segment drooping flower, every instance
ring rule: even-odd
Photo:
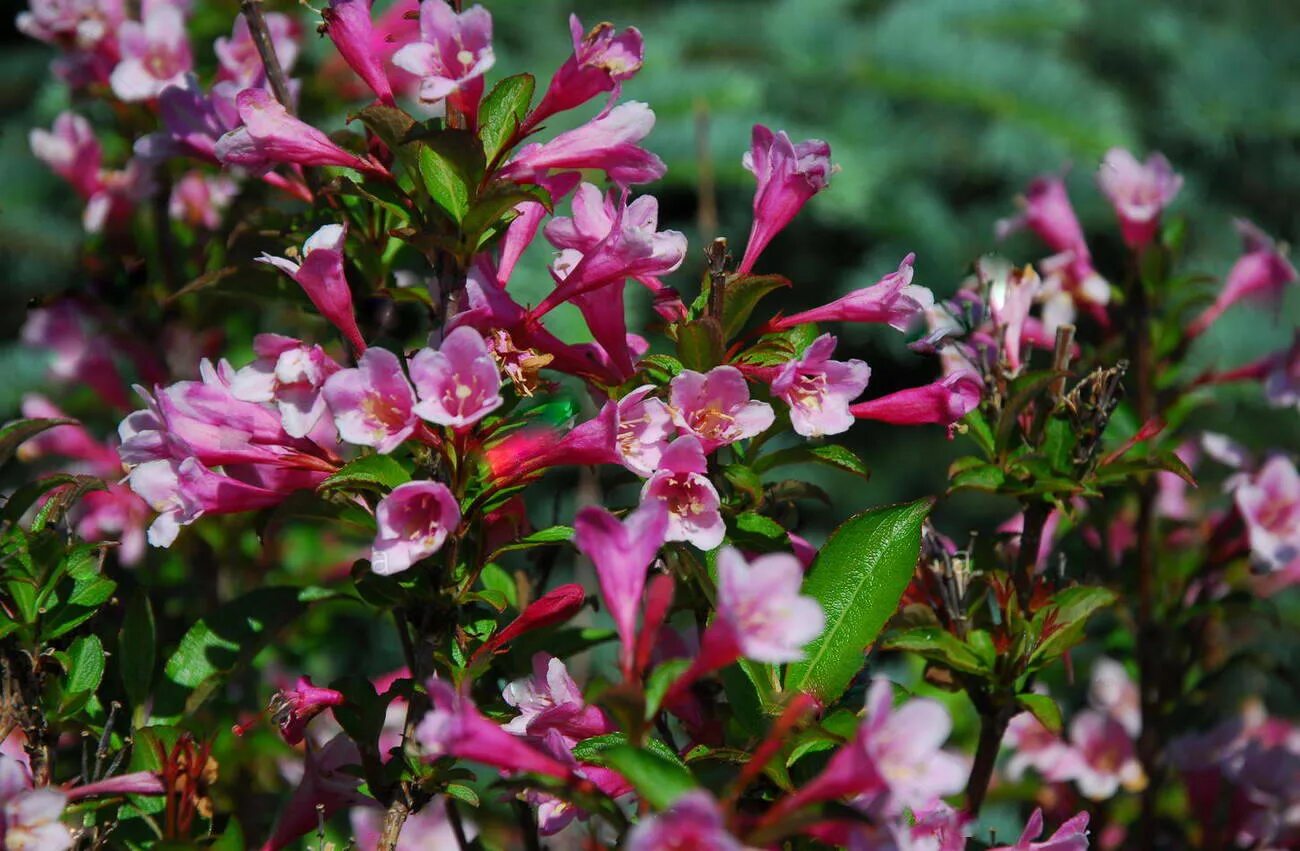
[[[813,139],[794,144],[784,131],[773,132],[760,124],[753,127],[751,149],[742,156],[742,163],[757,179],[757,188],[753,203],[754,218],[744,256],[738,268],[739,275],[751,272],[760,255],[774,237],[789,224],[811,197],[826,188],[835,169],[830,160],[830,146],[822,140]]]
[[[622,658],[625,669],[631,664],[637,640],[637,614],[645,588],[646,573],[667,538],[670,522],[667,509],[656,500],[648,500],[621,521],[607,510],[598,506],[588,506],[579,511],[574,522],[574,544],[594,564],[604,603],[615,623],[622,646]]]
[[[60,820],[68,800],[66,794],[51,788],[34,788],[27,767],[12,758],[0,754],[0,837],[6,849],[41,851],[65,851],[74,845],[72,833]]]
[[[784,364],[772,382],[772,392],[789,406],[792,426],[798,434],[808,437],[839,434],[848,430],[855,420],[848,406],[867,387],[871,368],[862,360],[836,361],[830,359],[836,344],[835,336],[824,334],[812,343],[801,356]]]
[[[978,405],[983,391],[983,384],[977,373],[961,370],[928,385],[903,390],[851,406],[850,411],[856,418],[875,420],[898,425],[939,424],[950,428]]]
[[[260,255],[257,261],[269,264],[283,272],[300,285],[318,311],[339,330],[358,352],[365,352],[366,345],[356,322],[351,293],[343,269],[346,229],[345,225],[326,225],[317,230],[303,245],[301,263],[267,254]]]
[[[416,398],[396,356],[384,349],[369,347],[361,357],[356,368],[342,370],[330,376],[323,386],[322,392],[342,440],[358,445],[375,447],[382,455],[391,452],[412,434],[420,422],[414,411]]]
[[[1244,242],[1244,252],[1237,260],[1227,274],[1223,288],[1213,303],[1194,320],[1187,330],[1188,337],[1199,336],[1234,304],[1244,299],[1259,299],[1279,304],[1287,285],[1297,280],[1297,271],[1269,236],[1248,221],[1239,219],[1235,224]]]
[[[242,125],[228,132],[215,142],[213,153],[221,163],[245,168],[255,174],[263,174],[276,164],[285,163],[313,166],[341,166],[381,177],[389,177],[387,169],[372,157],[362,158],[345,150],[334,143],[321,131],[292,116],[270,93],[260,88],[249,88],[240,92],[234,100]]]
[[[650,182],[663,176],[667,169],[659,158],[637,145],[653,130],[655,115],[646,104],[634,101],[618,105],[608,112],[575,129],[560,134],[548,142],[530,144],[520,149],[499,173],[502,178],[521,183],[536,183],[544,176],[554,171],[592,169],[602,170],[620,187]]]
[[[492,477],[498,484],[519,481],[557,465],[588,465],[621,463],[615,448],[616,403],[609,401],[597,416],[577,425],[566,433],[544,428],[527,428],[511,432],[504,438],[486,448],[485,455]]]
[[[168,208],[170,217],[193,228],[214,231],[220,227],[223,212],[237,193],[237,184],[226,175],[205,175],[193,170],[182,176],[175,184],[169,199]]]
[[[1133,249],[1142,248],[1155,237],[1163,210],[1169,205],[1182,187],[1183,178],[1174,172],[1168,160],[1159,153],[1151,154],[1144,163],[1138,161],[1129,151],[1113,147],[1105,156],[1098,173],[1098,182],[1103,193],[1108,197],[1118,217],[1125,242]]]
[[[355,743],[344,733],[339,733],[322,747],[308,747],[302,780],[277,819],[271,836],[262,847],[262,851],[278,851],[289,846],[300,837],[316,830],[321,819],[326,819],[344,808],[360,806],[374,806],[373,800],[359,792],[361,780],[356,772],[361,763],[361,755]]]
[[[263,63],[245,16],[241,12],[235,19],[231,36],[217,38],[213,47],[219,63],[218,79],[232,82],[240,89],[266,86],[266,74]],[[300,51],[301,30],[295,19],[282,13],[271,12],[262,14],[275,54],[283,71],[287,74],[292,70]]]
[[[517,709],[521,713],[502,728],[515,735],[541,739],[550,731],[556,731],[562,735],[569,746],[587,738],[612,732],[613,726],[600,709],[586,704],[581,691],[570,675],[563,661],[541,651],[533,656],[533,673],[532,677],[511,681],[503,691],[503,698],[507,704]]]
[[[440,482],[416,481],[399,485],[380,501],[375,513],[378,530],[372,550],[371,567],[376,574],[389,575],[407,570],[417,561],[435,553],[441,548],[449,533],[454,532],[460,521],[460,509],[450,490]]]
[[[444,680],[433,678],[426,685],[433,706],[416,727],[415,737],[426,754],[434,759],[445,755],[482,763],[510,772],[530,772],[567,780],[572,774],[571,768],[508,732],[500,725],[482,715],[470,699]]]
[[[628,834],[627,845],[628,851],[664,851],[668,849],[695,849],[711,851],[743,851],[743,844],[727,831],[717,803],[707,791],[694,790],[679,797],[670,807],[660,814],[643,817]]]
[[[700,441],[693,436],[685,435],[673,441],[663,452],[657,470],[644,484],[641,494],[642,504],[661,501],[668,510],[667,541],[685,541],[704,551],[712,550],[721,543],[725,535],[725,526],[720,512],[721,500],[707,474],[707,462]]]
[[[115,95],[123,101],[144,101],[156,98],[169,86],[181,83],[193,66],[193,62],[184,16],[179,5],[163,0],[142,3],[142,21],[124,21],[117,31],[121,59],[110,75],[110,83]]]
[[[428,5],[420,3],[420,40],[405,45],[392,56],[394,65],[420,78],[418,97],[422,103],[432,104],[454,95],[457,105],[473,124],[484,86],[483,76],[494,64],[495,58],[492,46],[492,19],[488,11],[478,4],[458,13],[445,3]]]
[[[672,379],[670,386],[670,405],[675,421],[685,432],[698,438],[705,452],[711,452],[718,447],[757,435],[771,426],[776,416],[768,403],[751,400],[748,386],[742,373],[734,367],[725,365],[714,368],[707,373],[685,370]]]
[[[934,297],[928,288],[912,285],[914,254],[907,254],[896,271],[888,274],[875,284],[852,292],[823,306],[773,320],[769,325],[775,330],[789,329],[801,324],[833,321],[886,324],[900,331],[906,331],[915,319],[934,305]]]
[[[481,335],[472,327],[462,326],[450,332],[436,351],[430,348],[421,349],[410,361],[411,379],[421,400],[414,408],[416,414],[428,421],[461,430],[471,427],[502,404],[500,372]]]
[[[616,450],[623,465],[643,477],[650,477],[659,467],[663,453],[675,430],[671,412],[663,401],[650,395],[656,388],[652,385],[646,385],[632,391],[618,401],[616,415]]]
[[[319,346],[305,344],[295,339],[274,334],[259,334],[254,338],[253,347],[258,357],[253,363],[236,371],[231,382],[231,393],[235,398],[251,402],[276,403],[284,430],[293,437],[303,437],[312,433],[326,412],[327,406],[321,390],[326,380],[342,368]]]
[[[1089,819],[1087,811],[1079,813],[1062,824],[1050,837],[1042,841],[1035,841],[1042,833],[1044,828],[1042,808],[1036,808],[1028,821],[1024,830],[1014,846],[999,846],[991,851],[1087,851],[1089,844],[1087,827]]]
[[[334,43],[341,57],[361,78],[384,104],[395,106],[395,101],[390,81],[384,67],[383,55],[374,50],[376,35],[373,23],[370,0],[330,0],[329,5],[322,12],[326,33]]]
[[[602,22],[586,33],[577,15],[573,14],[569,20],[574,52],[555,73],[541,101],[528,117],[524,129],[535,127],[551,115],[577,107],[603,92],[610,92],[610,103],[617,99],[622,83],[631,78],[640,70],[644,59],[644,43],[639,30],[630,27],[617,34],[612,23]]]
[[[1273,571],[1282,569],[1300,558],[1300,476],[1291,460],[1279,455],[1267,460],[1256,473],[1237,484],[1234,490],[1236,506],[1247,527],[1252,554],[1257,563],[1265,569]]]
[[[286,743],[294,745],[302,742],[309,722],[327,709],[344,704],[344,694],[332,689],[315,686],[309,677],[301,676],[293,688],[280,691],[272,699],[270,705],[271,716]]]

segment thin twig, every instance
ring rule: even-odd
[[[295,111],[287,78],[281,66],[262,11],[262,0],[241,0],[241,10],[248,24],[250,35],[259,54],[273,94],[291,115]]]

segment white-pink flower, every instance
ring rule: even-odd
[[[823,334],[810,345],[801,356],[784,364],[772,382],[772,392],[789,405],[791,422],[797,434],[809,437],[839,434],[848,430],[855,420],[849,409],[850,403],[866,389],[870,376],[870,367],[862,360],[831,361],[836,344],[835,336]]]
[[[372,549],[371,568],[376,574],[389,575],[407,570],[414,563],[437,552],[460,521],[460,510],[455,498],[443,483],[429,481],[416,481],[397,486],[379,502],[375,514],[378,530]]]
[[[353,444],[374,447],[381,455],[391,452],[413,433],[420,421],[414,410],[416,398],[396,356],[387,350],[372,347],[363,354],[355,368],[341,370],[328,378],[323,386],[323,394],[342,440]]]
[[[1272,571],[1281,570],[1300,558],[1300,477],[1294,464],[1286,457],[1278,455],[1267,460],[1256,473],[1243,480],[1236,486],[1234,494],[1237,507],[1247,527],[1252,554],[1260,565]]]
[[[1035,840],[1040,836],[1044,827],[1042,809],[1037,808],[1028,821],[1024,830],[1014,846],[999,846],[991,851],[1086,851],[1089,847],[1087,826],[1089,821],[1089,813],[1081,812],[1066,821],[1048,838],[1040,842]]]
[[[707,791],[695,790],[682,796],[662,813],[643,817],[627,836],[627,851],[667,851],[673,849],[704,851],[743,851],[744,846],[728,832],[717,803]]]
[[[181,84],[194,65],[181,7],[166,0],[147,0],[142,5],[142,21],[125,21],[117,31],[122,58],[109,77],[114,94],[124,101],[143,101],[155,98],[169,86]]]
[[[1174,172],[1168,160],[1158,152],[1150,155],[1144,163],[1138,161],[1127,149],[1113,148],[1106,153],[1098,173],[1098,182],[1103,193],[1108,197],[1119,219],[1124,239],[1130,247],[1139,248],[1150,242],[1155,236],[1163,210],[1179,192],[1184,179]]]
[[[321,389],[328,378],[340,370],[340,366],[318,345],[307,345],[295,339],[274,334],[259,334],[254,339],[253,348],[258,357],[253,363],[234,372],[230,385],[231,395],[244,401],[277,404],[285,433],[295,437],[305,437],[314,430],[328,409]]]
[[[714,368],[707,373],[685,370],[674,378],[670,385],[670,405],[675,421],[685,432],[698,438],[706,454],[723,445],[757,435],[772,425],[775,417],[771,406],[764,402],[751,400],[749,388],[742,373],[734,367],[725,365]]]
[[[803,567],[794,556],[784,553],[769,553],[748,562],[734,547],[725,547],[718,553],[717,618],[711,628],[723,630],[745,658],[766,663],[779,664],[801,660],[804,656],[803,648],[821,633],[825,625],[825,614],[817,600],[800,593],[804,575]]]
[[[411,359],[409,366],[412,381],[421,400],[414,408],[416,414],[428,421],[461,430],[471,427],[502,404],[500,372],[481,335],[473,327],[461,326],[450,332],[444,339],[438,350],[423,348]]]
[[[657,471],[646,481],[641,493],[641,501],[659,500],[665,503],[669,513],[666,541],[687,541],[703,551],[712,550],[722,542],[725,534],[725,526],[719,510],[721,501],[717,491],[707,476],[707,462],[699,440],[691,436],[683,436],[672,442],[662,454]]]
[[[1086,709],[1077,714],[1070,726],[1070,755],[1063,763],[1056,779],[1073,780],[1081,794],[1092,800],[1105,800],[1115,795],[1121,787],[1131,791],[1138,791],[1146,784],[1146,777],[1138,760],[1132,737],[1118,720],[1098,710]]]
[[[506,731],[519,736],[526,736],[540,739],[550,731],[557,731],[569,747],[581,740],[613,731],[613,727],[599,708],[586,705],[581,691],[569,673],[564,661],[543,652],[533,656],[533,676],[512,681],[503,689],[503,698],[507,704],[517,709],[521,713],[503,726]]]
[[[495,58],[492,46],[492,20],[489,12],[480,5],[475,5],[458,14],[446,3],[425,5],[420,5],[420,40],[406,45],[393,54],[392,61],[394,65],[420,78],[419,99],[425,103],[434,103],[460,91],[474,88],[481,93],[483,75],[494,65]]]
[[[38,851],[65,851],[73,846],[73,837],[69,830],[60,820],[67,802],[66,794],[51,788],[34,789],[26,766],[12,758],[0,754],[0,837],[6,849]]]
[[[617,404],[615,423],[615,449],[624,466],[642,477],[649,477],[659,468],[663,453],[675,430],[671,413],[663,401],[650,395],[656,389],[651,385],[645,385],[624,396]]]

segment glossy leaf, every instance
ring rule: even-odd
[[[642,799],[658,810],[672,805],[675,801],[698,785],[693,775],[680,761],[672,760],[657,752],[633,747],[627,744],[617,744],[602,753],[605,764],[617,771],[636,789]]]
[[[372,454],[361,457],[353,461],[321,482],[317,489],[321,492],[339,489],[361,489],[384,492],[410,481],[410,474],[403,465],[389,455]]]
[[[523,73],[500,80],[484,98],[479,111],[479,135],[487,162],[495,162],[525,119],[529,109],[535,88],[535,79],[531,74]]]
[[[20,419],[0,427],[0,465],[7,463],[22,443],[49,429],[60,425],[77,424],[76,420],[64,418],[45,418],[43,419]]]
[[[787,278],[778,275],[746,276],[731,276],[725,283],[722,326],[724,339],[730,340],[743,330],[753,311],[763,297],[778,289],[791,286],[791,282]]]

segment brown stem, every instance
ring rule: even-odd
[[[1043,533],[1050,513],[1049,505],[1041,500],[1034,500],[1025,504],[1023,511],[1023,523],[1017,559],[1012,574],[1012,579],[1022,612],[1028,612],[1033,590],[1033,579],[1037,566],[1037,558],[1041,545]]]
[[[382,830],[377,846],[378,851],[395,851],[402,829],[410,811],[409,807],[400,795],[393,800],[385,814]]]
[[[262,10],[262,0],[241,0],[241,10],[248,24],[250,34],[259,54],[273,94],[289,113],[294,112],[288,80],[279,62]]]
[[[708,314],[722,324],[725,301],[726,266],[729,256],[727,249],[727,239],[719,237],[714,239],[705,250],[709,268],[710,284]]]
[[[983,804],[992,776],[1002,739],[1009,723],[1010,715],[1002,708],[991,706],[987,695],[982,693],[972,693],[972,698],[980,712],[980,730],[976,753],[966,788],[967,811],[972,817],[978,815]]]
[[[462,818],[455,800],[448,796],[445,800],[446,812],[456,840],[459,851],[466,851],[469,847],[469,841],[466,834]]]

